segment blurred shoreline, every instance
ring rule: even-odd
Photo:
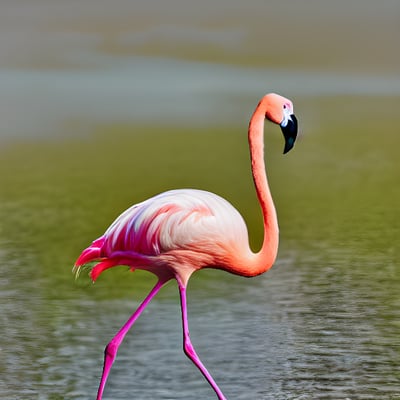
[[[398,96],[400,92],[400,76],[333,73],[321,71],[299,71],[288,69],[249,68],[152,57],[118,57],[94,55],[91,60],[92,67],[72,70],[64,69],[37,70],[33,69],[0,69],[0,139],[47,137],[62,137],[73,132],[69,131],[71,125],[76,127],[115,122],[184,125],[211,125],[239,123],[247,120],[255,102],[266,92],[277,92],[299,98],[330,96]]]
[[[86,53],[94,50],[105,55],[118,56],[138,56],[157,57],[263,68],[286,68],[376,74],[399,74],[400,54],[395,50],[400,31],[400,3],[396,0],[359,0],[327,2],[316,0],[271,0],[267,2],[252,0],[244,2],[237,0],[205,0],[199,3],[176,0],[160,1],[156,0],[140,1],[116,0],[112,2],[104,0],[82,0],[78,2],[56,2],[49,0],[3,0],[0,6],[0,52],[3,56],[0,60],[0,68],[15,67],[42,69],[73,69],[81,65]]]
[[[118,0],[114,2],[86,0],[75,2],[57,2],[46,0],[13,1],[5,0],[0,5],[0,107],[0,141],[79,135],[94,125],[106,123],[197,125],[237,124],[248,119],[256,101],[266,92],[275,91],[292,98],[324,96],[400,96],[400,52],[394,50],[396,39],[400,34],[400,2],[393,0],[383,0],[378,3],[371,0],[320,2],[315,0],[262,2],[255,0],[246,2],[222,0],[187,4],[184,0],[150,1],[136,1]]]

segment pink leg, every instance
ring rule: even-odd
[[[135,312],[118,332],[105,348],[103,371],[97,395],[97,400],[101,400],[106,382],[108,376],[113,363],[116,357],[118,349],[127,332],[132,326],[152,299],[158,292],[163,285],[169,280],[167,279],[159,279],[157,283]]]
[[[190,359],[198,368],[211,386],[217,394],[219,400],[226,400],[226,398],[215,382],[211,375],[205,367],[196,353],[190,339],[188,323],[187,312],[186,287],[179,284],[181,305],[182,314],[183,332],[183,336],[184,352]]]

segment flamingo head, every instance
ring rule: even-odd
[[[297,136],[298,126],[297,120],[293,112],[293,105],[291,101],[281,96],[274,93],[270,93],[263,98],[266,103],[266,110],[265,117],[272,122],[280,125],[282,132],[284,136],[285,140],[284,154],[291,150],[293,147]]]

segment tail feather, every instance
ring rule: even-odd
[[[75,266],[79,267],[89,263],[100,259],[100,249],[96,248],[89,247],[83,251],[77,260],[75,264]]]
[[[73,270],[77,278],[78,277],[82,266],[92,262],[99,261],[103,260],[102,253],[102,247],[105,240],[104,236],[103,236],[93,242],[89,247],[82,251],[82,252],[76,261]]]
[[[97,280],[98,276],[105,270],[115,266],[118,265],[118,260],[110,259],[104,259],[106,260],[100,262],[92,268],[89,275],[92,280],[93,283]]]
[[[75,266],[78,267],[93,261],[95,261],[102,258],[102,248],[105,241],[105,237],[103,236],[94,241],[91,245],[82,252],[75,263]]]
[[[135,269],[135,266],[132,265],[132,262],[135,257],[130,258],[128,257],[124,257],[120,255],[108,256],[103,252],[103,245],[105,241],[105,237],[103,236],[93,242],[90,246],[83,251],[76,261],[73,270],[77,278],[81,270],[84,266],[90,263],[97,263],[94,265],[90,266],[90,270],[89,275],[93,282],[95,282],[101,273],[110,268],[119,265],[125,265],[129,266],[132,273]]]

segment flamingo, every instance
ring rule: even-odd
[[[120,345],[126,334],[152,299],[169,280],[175,279],[179,288],[183,334],[183,350],[190,360],[196,365],[215,392],[219,400],[227,399],[196,353],[189,334],[186,291],[189,279],[193,273],[203,268],[214,268],[221,269],[233,274],[249,277],[260,275],[270,269],[276,258],[278,247],[278,221],[265,170],[263,133],[265,118],[280,126],[285,139],[284,153],[288,152],[294,145],[297,134],[297,120],[293,113],[293,105],[291,101],[277,94],[271,93],[264,96],[258,104],[251,118],[248,129],[248,140],[250,152],[252,174],[263,217],[264,237],[261,250],[255,253],[250,249],[246,224],[238,211],[226,200],[211,192],[193,189],[181,189],[167,191],[130,207],[117,218],[101,237],[97,239],[81,253],[74,266],[75,273],[79,274],[80,268],[89,263],[90,277],[94,283],[101,273],[107,269],[119,265],[129,266],[130,270],[141,269],[156,274],[157,282],[145,299],[105,348],[103,369],[96,400],[102,399],[106,381]]]

